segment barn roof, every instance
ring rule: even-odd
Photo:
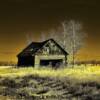
[[[22,53],[21,51],[17,56],[22,56],[33,55],[34,54],[40,49],[50,40],[54,42],[64,53],[64,54],[68,55],[68,53],[55,41],[53,40],[55,39],[48,39],[48,40],[41,42],[33,42],[27,46],[23,51],[22,49]]]

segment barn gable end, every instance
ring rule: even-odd
[[[43,47],[39,49],[36,53],[38,56],[38,54],[41,55],[39,54],[46,55],[54,55],[52,54],[60,55],[65,53],[65,51],[62,51],[61,47],[56,44],[53,40],[48,40],[43,46]]]

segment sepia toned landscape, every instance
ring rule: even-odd
[[[0,100],[100,100],[100,0],[0,0]]]

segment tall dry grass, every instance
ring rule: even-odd
[[[85,66],[87,67],[83,66],[76,66],[73,68],[70,67],[62,68],[55,70],[56,69],[41,67],[43,68],[39,67],[41,68],[37,67],[38,68],[29,67],[19,68],[15,68],[8,66],[10,67],[6,67],[2,66],[1,68],[0,66],[0,76],[3,77],[18,77],[30,75],[37,75],[43,77],[63,78],[75,79],[83,82],[86,81],[93,81],[100,82],[100,66]]]

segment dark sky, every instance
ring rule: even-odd
[[[34,40],[35,41],[39,40],[40,36],[40,33],[44,31],[47,31],[58,26],[59,25],[61,21],[73,19],[79,21],[83,24],[84,31],[88,34],[88,37],[86,41],[86,44],[83,49],[79,51],[79,59],[84,59],[87,55],[87,59],[96,59],[96,60],[100,59],[100,54],[99,49],[100,51],[100,44],[99,46],[100,40],[100,4],[99,0],[2,0],[0,2],[0,62],[1,60],[6,61],[16,61],[16,54],[20,52],[27,44],[26,43],[26,35],[30,33],[34,34],[32,35]]]

